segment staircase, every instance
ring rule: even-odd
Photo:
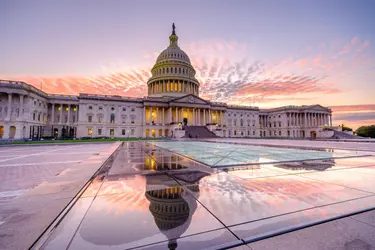
[[[334,135],[330,138],[337,139],[363,139],[363,137],[356,136],[354,135],[350,135],[340,131],[334,131]]]
[[[189,138],[189,134],[191,137],[192,138],[216,138],[217,136],[212,132],[204,126],[186,126],[185,129],[185,134],[184,138]]]

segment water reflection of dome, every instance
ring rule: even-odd
[[[153,188],[154,183],[152,182],[152,178],[148,180],[147,190],[145,196],[150,202],[149,209],[154,218],[155,223],[162,233],[166,236],[169,241],[168,246],[169,249],[176,249],[178,245],[176,240],[189,228],[192,217],[197,208],[197,200],[186,190],[189,190],[195,193],[199,192],[199,180],[208,174],[206,173],[193,173],[195,174],[186,173],[184,174],[176,174],[180,177],[177,179],[186,179],[190,181],[185,187],[176,186],[163,189],[157,188]],[[183,176],[188,176],[187,178],[183,178]]]
[[[188,228],[190,225],[191,219],[197,207],[196,200],[190,195],[185,195],[183,187],[172,187],[172,188],[161,190],[146,191],[146,197],[150,202],[149,209],[153,216],[155,221],[155,223],[160,230],[169,240],[168,248],[172,249],[177,249],[177,242],[175,239],[179,238]]]

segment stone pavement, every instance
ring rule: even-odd
[[[0,147],[0,249],[26,249],[33,243],[68,204],[116,149],[120,143],[107,143],[103,144],[45,145]]]

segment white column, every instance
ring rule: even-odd
[[[193,107],[192,112],[192,118],[193,122],[192,120],[194,126],[195,124],[195,111]]]
[[[330,126],[332,127],[333,126],[332,121],[332,115],[331,114],[329,115],[330,119]]]
[[[204,127],[206,124],[206,118],[205,117],[206,109],[203,109],[203,121],[204,125],[203,123]]]
[[[63,119],[62,115],[63,109],[63,104],[60,104],[60,120],[59,124],[62,124]]]
[[[24,101],[24,97],[23,95],[19,95],[20,97],[20,104],[19,113],[19,117],[17,117],[21,120],[23,120],[24,116],[23,115]]]
[[[201,111],[198,107],[197,111],[198,115],[198,125],[201,126]]]
[[[150,105],[149,110],[150,124],[152,123],[152,105],[151,107]],[[151,132],[150,131],[150,133],[151,133]]]
[[[165,110],[163,106],[162,111],[162,123],[164,126],[165,122]],[[163,132],[164,134],[164,131]]]
[[[69,125],[70,121],[70,111],[71,107],[69,103],[68,105],[68,111],[67,122]]]
[[[173,122],[172,121],[172,107],[169,107],[169,123]]]
[[[159,110],[157,106],[156,111],[155,122],[158,124],[159,123],[158,118],[158,112]]]
[[[52,110],[51,115],[51,124],[55,123],[54,122],[54,117],[55,113],[54,115],[55,108],[55,104],[53,102],[52,107],[52,108],[51,112]]]
[[[7,120],[10,120],[11,116],[11,108],[12,104],[11,106],[12,100],[12,93],[8,93],[8,105],[7,116]]]
[[[144,106],[143,111],[142,121],[142,125],[145,125],[146,121],[146,106]]]

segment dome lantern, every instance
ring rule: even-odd
[[[175,26],[173,22],[172,27],[172,33],[169,37],[170,41],[170,46],[178,46],[177,41],[178,41],[178,37],[175,32]]]

